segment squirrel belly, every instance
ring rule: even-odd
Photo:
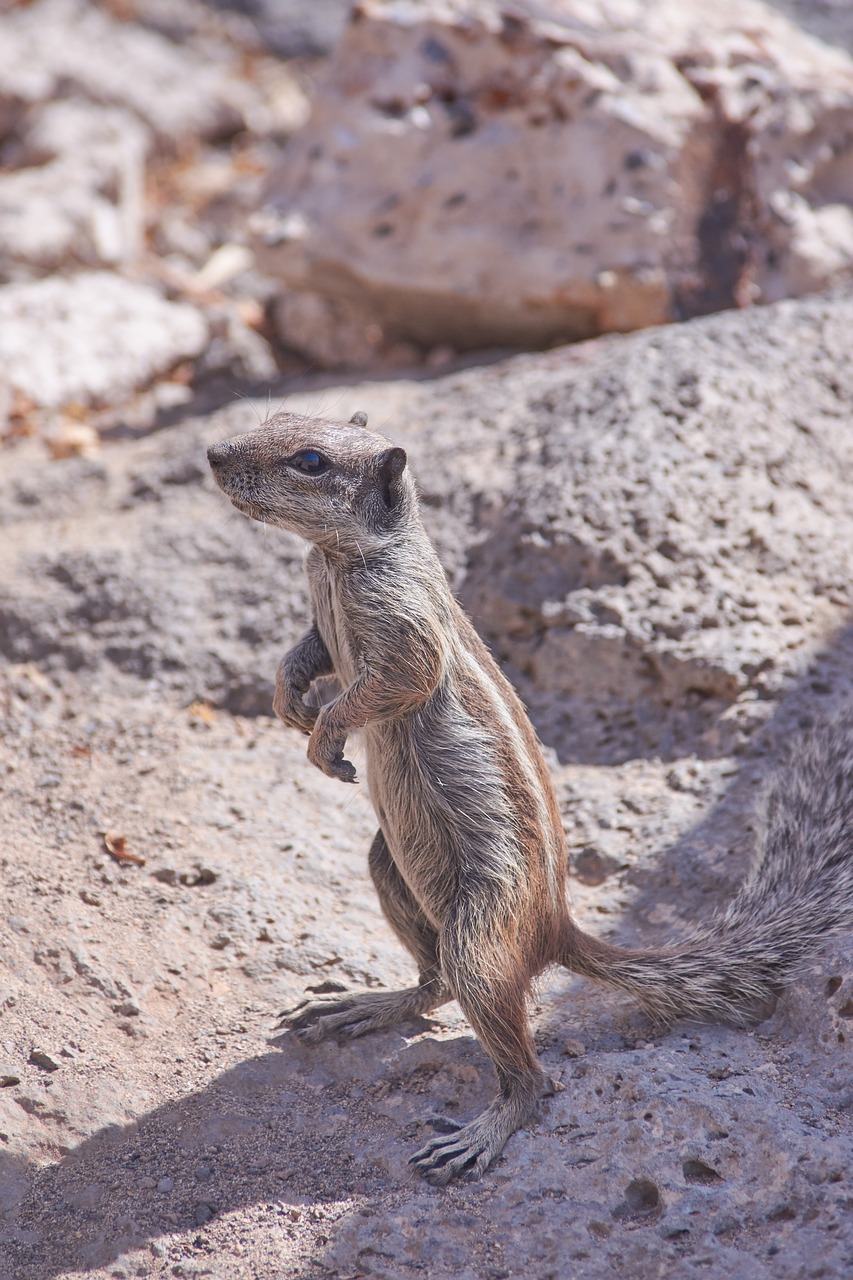
[[[429,1012],[455,997],[495,1066],[501,1090],[486,1111],[456,1132],[434,1137],[411,1160],[435,1184],[482,1175],[548,1087],[535,1052],[526,1009],[532,981],[553,963],[630,993],[657,1023],[686,1018],[748,1023],[817,953],[829,935],[853,925],[853,711],[800,741],[790,764],[767,791],[759,850],[750,875],[729,905],[676,944],[636,952],[595,939],[571,922],[566,894],[566,849],[558,803],[538,741],[520,701],[454,598],[420,517],[417,494],[403,449],[368,431],[363,413],[344,424],[280,413],[258,430],[214,446],[207,452],[217,482],[239,511],[302,536],[313,546],[306,563],[313,624],[278,666],[274,710],[284,723],[308,735],[308,760],[329,776],[353,783],[356,769],[345,755],[348,736],[364,731],[369,791],[380,824],[369,853],[369,869],[387,920],[418,966],[418,984],[397,992],[342,993],[304,1001],[284,1015],[284,1024],[305,1040],[365,1034]],[[341,692],[319,708],[307,699],[315,682],[335,675]]]

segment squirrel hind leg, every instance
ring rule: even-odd
[[[442,1186],[455,1179],[470,1181],[478,1179],[501,1153],[508,1139],[532,1114],[539,1098],[546,1090],[545,1076],[540,1072],[537,1076],[514,1082],[508,1090],[502,1092],[478,1117],[454,1132],[436,1136],[412,1157],[409,1163],[433,1185]]]
[[[392,991],[345,992],[304,1001],[281,1014],[280,1028],[294,1032],[300,1040],[311,1043],[333,1036],[355,1038],[405,1022],[427,1014],[449,999],[449,994],[437,974],[423,976],[418,986]]]
[[[549,1083],[539,1064],[529,1026],[526,1005],[527,987],[518,977],[518,967],[510,950],[489,945],[485,938],[495,938],[491,930],[487,928],[479,946],[469,918],[449,923],[442,936],[441,949],[443,968],[448,985],[484,1048],[494,1063],[500,1086],[499,1094],[482,1114],[455,1132],[434,1137],[409,1161],[432,1185],[445,1185],[454,1179],[471,1180],[479,1178],[500,1154],[509,1137],[530,1117]]]
[[[331,1036],[354,1038],[426,1015],[450,999],[450,994],[443,980],[438,955],[438,935],[427,920],[393,861],[381,829],[374,838],[369,855],[369,868],[385,915],[397,935],[416,960],[419,972],[419,985],[395,991],[344,992],[303,1002],[282,1014],[281,1028],[291,1030],[305,1042],[316,1042]]]

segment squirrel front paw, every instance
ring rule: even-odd
[[[273,707],[275,715],[285,724],[307,734],[312,732],[318,713],[317,708],[308,706],[303,700],[302,693],[307,692],[308,686],[300,690],[287,673],[284,661],[277,670]]]
[[[345,737],[339,737],[324,730],[322,724],[317,722],[309,740],[307,753],[309,761],[326,775],[348,783],[353,783],[357,781],[355,765],[344,757]]]

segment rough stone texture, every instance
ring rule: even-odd
[[[853,10],[846,0],[768,0],[772,6],[790,18],[807,31],[828,42],[837,44],[853,52]]]
[[[633,342],[601,340],[574,359],[567,351],[518,364],[520,382],[536,370],[517,429],[524,446],[508,504],[471,557],[463,598],[524,690],[545,738],[571,757],[578,737],[587,751],[594,739],[606,758],[611,741],[630,751],[681,752],[681,733],[710,754],[729,747],[728,738],[763,712],[762,703],[798,669],[811,638],[836,626],[850,606],[853,575],[853,503],[837,478],[853,469],[853,437],[846,426],[853,389],[845,355],[853,325],[853,303],[815,299],[756,311],[747,318],[730,314],[637,335]]]
[[[4,386],[38,406],[57,408],[67,404],[87,405],[124,400],[183,361],[200,353],[207,338],[207,326],[200,312],[188,304],[168,302],[152,288],[101,271],[63,278],[55,277],[30,283],[10,284],[0,289],[0,364],[4,371]]]
[[[26,273],[46,273],[62,266],[129,265],[140,256],[145,226],[143,195],[146,158],[151,132],[129,112],[81,101],[52,102],[34,115],[22,140],[21,164],[17,170],[0,175],[0,279],[9,280]]]
[[[304,624],[306,599],[298,541],[237,516],[205,477],[204,445],[254,423],[253,406],[242,405],[144,438],[104,446],[98,458],[47,462],[36,438],[6,448],[0,487],[0,805],[4,904],[0,935],[0,1276],[39,1280],[85,1271],[94,1280],[127,1277],[399,1277],[424,1271],[440,1280],[525,1276],[655,1280],[662,1275],[795,1280],[849,1275],[853,1245],[846,1178],[853,1152],[849,1055],[853,981],[845,943],[830,951],[753,1034],[702,1026],[655,1033],[626,1002],[556,973],[542,981],[534,1021],[545,1068],[562,1086],[482,1183],[439,1192],[409,1178],[405,1160],[445,1116],[468,1118],[495,1087],[486,1059],[453,1006],[433,1020],[354,1043],[308,1048],[270,1035],[277,1010],[327,982],[374,986],[408,981],[411,967],[381,917],[364,865],[374,821],[364,789],[344,789],[308,768],[303,740],[266,717],[275,660]],[[671,935],[724,899],[746,871],[757,786],[800,727],[835,710],[853,675],[853,634],[842,607],[815,589],[851,544],[846,458],[853,393],[844,344],[850,301],[799,302],[512,361],[434,381],[301,391],[290,407],[347,417],[357,408],[407,447],[422,484],[427,518],[455,577],[488,603],[500,651],[529,654],[525,626],[538,609],[566,648],[575,565],[598,563],[608,546],[630,566],[616,630],[568,654],[570,688],[557,662],[531,666],[521,687],[574,708],[594,688],[611,733],[579,714],[564,765],[550,752],[573,863],[572,897],[581,922],[635,944]],[[715,621],[707,661],[717,680],[756,684],[745,656],[762,648],[789,676],[760,685],[762,711],[708,751],[708,733],[730,695],[706,696],[700,717],[661,659],[647,681],[607,660],[609,647],[674,645],[673,665],[695,666],[697,563],[704,558]],[[642,630],[640,587],[648,616],[685,622],[681,637]],[[111,859],[103,833],[116,832],[145,866]],[[760,594],[747,644],[738,592]],[[742,533],[750,521],[774,546],[772,563]],[[781,616],[797,584],[800,621],[787,629]],[[614,714],[614,691],[633,700],[633,721]],[[669,737],[669,759],[646,730],[654,720]],[[591,606],[608,584],[574,585]],[[622,686],[601,681],[600,668],[624,673]],[[659,551],[665,535],[682,558]]]
[[[330,53],[341,34],[351,7],[351,0],[312,0],[309,5],[302,0],[213,0],[216,7],[246,14],[252,21],[262,40],[276,53],[284,57],[324,55]]]
[[[153,31],[114,20],[106,10],[82,0],[38,0],[4,15],[0,31],[0,137],[19,124],[26,109],[54,98],[83,95],[93,101],[127,108],[150,126],[162,144],[172,145],[179,139],[196,135],[215,136],[238,128],[254,99],[249,87],[237,78],[221,46],[201,45],[186,51]]]
[[[325,364],[363,364],[384,345],[533,346],[818,289],[853,265],[852,61],[841,51],[814,41],[757,1],[692,6],[680,0],[555,0],[534,10],[503,10],[489,0],[451,0],[413,6],[394,0],[364,0],[341,40],[309,125],[291,141],[254,225],[263,259],[285,284],[278,321],[284,341]]]

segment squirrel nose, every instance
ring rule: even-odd
[[[229,441],[225,441],[210,446],[207,451],[207,456],[210,466],[215,469],[218,466],[226,462],[228,458],[233,452],[233,444]]]

